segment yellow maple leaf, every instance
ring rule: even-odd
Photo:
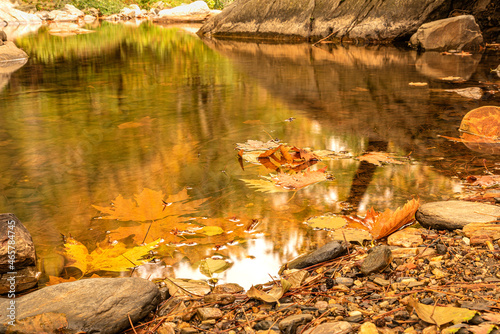
[[[64,245],[65,257],[70,261],[67,266],[79,268],[84,275],[91,272],[101,271],[110,271],[121,272],[142,264],[142,258],[150,253],[162,240],[159,239],[148,244],[127,249],[123,243],[118,242],[114,244],[110,244],[106,247],[98,247],[89,254],[87,247],[72,237],[68,237]]]
[[[178,194],[170,196],[164,201],[165,194],[161,191],[155,191],[144,187],[142,193],[134,195],[134,200],[130,199],[126,199],[120,194],[113,202],[113,206],[109,207],[104,207],[93,205],[93,207],[105,214],[108,214],[100,219],[113,219],[125,221],[145,221],[158,220],[173,214],[184,214],[190,212],[194,209],[192,204],[186,206],[184,202],[190,199],[186,189],[182,190]],[[196,208],[202,201],[195,201]],[[176,207],[173,211],[171,206]]]

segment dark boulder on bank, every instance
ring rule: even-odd
[[[198,32],[201,35],[210,35],[216,37],[225,37],[282,38],[302,40],[315,40],[329,36],[333,39],[374,41],[381,42],[392,42],[396,40],[408,40],[413,33],[424,23],[439,19],[446,18],[457,13],[478,15],[484,11],[490,11],[490,21],[480,21],[489,26],[499,16],[496,8],[495,1],[490,0],[482,1],[476,0],[466,2],[462,5],[458,1],[453,3],[449,0],[409,0],[404,2],[393,0],[369,0],[363,1],[347,0],[237,0],[218,15],[209,19]],[[457,2],[460,6],[467,6],[467,10],[457,9]]]

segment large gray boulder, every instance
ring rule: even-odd
[[[462,16],[453,17],[435,21],[423,24],[411,38],[410,42],[413,47],[420,48],[426,50],[434,50],[438,51],[455,50],[461,51],[470,50],[478,50],[483,43],[483,37],[480,28],[472,15],[460,15]]]
[[[81,332],[101,334],[119,333],[130,326],[130,321],[137,322],[154,310],[160,301],[160,292],[155,284],[146,279],[130,278],[104,278],[86,279],[50,286],[21,297],[15,298],[15,320],[17,321],[43,314],[49,316],[55,314],[62,314],[67,320],[69,332]],[[12,299],[0,299],[0,332],[5,332],[6,328],[12,330],[17,328],[7,325],[11,320],[7,315]]]
[[[2,63],[21,61],[25,61],[28,59],[28,55],[22,50],[18,48],[17,47],[13,42],[7,41],[3,41],[4,44],[0,46],[0,66],[2,66]]]
[[[199,35],[211,35],[215,37],[249,37],[264,38],[268,37],[277,38],[281,37],[294,38],[302,40],[319,38],[329,36],[334,39],[361,39],[367,41],[390,42],[396,40],[407,40],[423,23],[447,17],[453,8],[448,0],[410,0],[406,1],[390,0],[368,0],[364,1],[354,0],[237,0],[218,15],[209,19],[199,30]]]

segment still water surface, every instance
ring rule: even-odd
[[[223,229],[224,234],[192,241],[182,237],[160,253],[167,268],[151,270],[145,275],[161,272],[183,277],[204,278],[198,270],[200,260],[214,256],[225,258],[233,264],[230,269],[218,275],[221,281],[236,282],[246,287],[269,280],[282,263],[327,241],[325,231],[314,231],[303,222],[314,215],[347,212],[362,215],[372,206],[377,210],[394,209],[413,197],[418,197],[424,202],[453,198],[461,192],[460,177],[472,173],[482,173],[484,162],[494,171],[496,158],[469,151],[465,146],[446,141],[437,135],[457,136],[461,118],[470,110],[483,105],[499,105],[498,99],[480,100],[467,99],[444,89],[463,87],[443,82],[442,77],[459,76],[469,81],[465,85],[500,84],[500,79],[488,69],[496,67],[497,56],[475,55],[468,57],[446,56],[387,47],[284,45],[202,40],[182,28],[143,24],[137,27],[104,23],[93,34],[64,37],[51,36],[47,29],[15,41],[31,55],[28,64],[11,74],[2,74],[0,84],[0,211],[15,213],[33,235],[44,277],[65,275],[61,234],[73,236],[92,250],[98,242],[116,237],[115,231],[121,227],[147,228],[150,224],[101,219],[103,215],[91,205],[109,206],[118,195],[131,199],[145,188],[163,192],[166,198],[187,191],[188,200],[181,203],[185,209],[174,213],[187,215],[173,225],[154,230],[147,241],[169,235],[168,240],[174,240],[176,231],[190,217],[207,218]],[[297,147],[344,152],[353,158],[372,150],[389,152],[405,163],[376,166],[349,157],[321,162],[335,178],[294,192],[264,193],[248,187],[241,179],[256,179],[271,172],[260,166],[238,162],[235,146],[248,140],[268,141],[275,138]],[[124,241],[131,245],[137,242],[133,234]],[[427,86],[410,86],[409,82],[427,82]]]

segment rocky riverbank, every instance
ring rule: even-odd
[[[239,285],[230,283],[213,286],[204,281],[168,278],[157,280],[156,284],[140,278],[92,278],[46,287],[15,299],[14,320],[8,317],[11,300],[7,298],[0,300],[1,308],[7,310],[0,318],[2,331],[15,328],[18,333],[49,332],[84,332],[107,333],[179,333],[183,334],[206,333],[369,333],[494,333],[500,325],[500,228],[497,219],[500,209],[495,205],[462,201],[427,203],[419,208],[416,215],[419,223],[427,228],[408,227],[374,243],[362,245],[335,241],[328,242],[316,251],[283,265],[279,275],[274,272],[269,283],[257,284],[246,292]],[[10,328],[9,322],[16,324]]]

